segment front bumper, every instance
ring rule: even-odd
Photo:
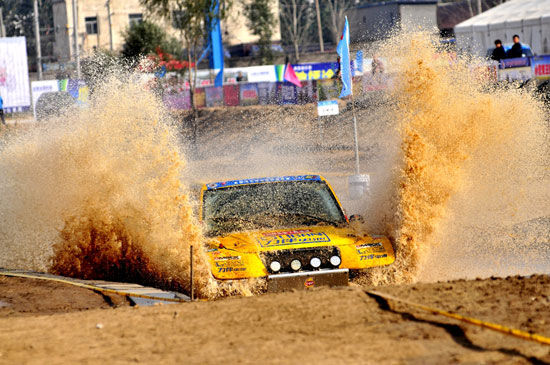
[[[311,271],[307,271],[292,273],[286,273],[270,275],[267,278],[267,292],[278,292],[296,289],[308,289],[319,286],[347,286],[349,281],[349,269],[323,269],[325,270]]]

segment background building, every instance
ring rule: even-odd
[[[421,27],[428,30],[437,31],[437,20],[436,16],[437,4],[437,0],[398,0],[394,1],[387,1],[376,3],[361,4],[351,9],[347,12],[348,19],[350,23],[350,33],[351,43],[376,41],[388,37],[393,29],[405,31],[406,32],[417,30]]]
[[[170,34],[178,37],[178,31],[172,27],[169,21],[152,18],[138,0],[77,0],[78,36],[78,40],[81,52],[86,53],[96,48],[119,51],[124,43],[123,31],[133,24],[146,20],[153,21],[161,26]],[[73,25],[72,0],[53,0],[53,12],[55,32],[54,54],[60,62],[70,60],[73,54]],[[222,31],[223,43],[228,46],[251,43],[256,42],[258,37],[253,35],[248,28],[241,2],[237,1],[231,9],[227,19],[222,23]],[[280,31],[278,23],[275,27],[272,40],[276,42],[280,41]],[[278,15],[278,1],[273,1],[273,13]],[[110,9],[110,18],[108,9]]]

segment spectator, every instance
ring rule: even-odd
[[[237,76],[236,79],[237,82],[241,82],[244,81],[244,76],[242,72],[240,71],[239,71]]]
[[[338,56],[336,61],[337,65],[336,70],[332,78],[337,79],[340,77],[340,67],[341,69],[340,57]]]
[[[4,126],[7,126],[7,123],[6,125],[3,109],[3,99],[1,95],[0,96],[0,118]]]
[[[502,40],[498,39],[494,41],[495,47],[495,48],[492,53],[491,58],[492,59],[497,61],[501,61],[499,60],[506,58],[506,51],[505,51],[501,41]]]
[[[513,41],[514,43],[510,50],[509,50],[507,54],[507,58],[517,58],[522,57],[523,53],[523,49],[521,44],[519,41],[519,34],[518,36],[517,34],[513,36]]]
[[[384,66],[381,60],[375,55],[374,54],[371,66],[372,68],[372,73],[373,75],[380,74],[384,73]]]

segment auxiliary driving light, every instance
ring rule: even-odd
[[[295,259],[291,261],[290,266],[292,270],[296,271],[300,270],[300,269],[302,265],[300,261],[301,260]]]
[[[341,262],[341,258],[340,257],[335,255],[335,256],[330,257],[330,263],[335,267],[339,266]]]
[[[310,263],[311,267],[315,268],[316,269],[320,267],[321,265],[321,260],[319,258],[315,257],[313,257],[312,259],[311,257]]]
[[[281,264],[277,261],[272,261],[270,264],[270,269],[274,272],[278,272],[281,268]]]

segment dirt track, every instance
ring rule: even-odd
[[[9,305],[0,309],[0,363],[125,363],[129,362],[200,363],[379,363],[414,364],[465,363],[550,363],[550,347],[511,337],[391,303],[390,308],[370,297],[358,285],[340,289],[318,289],[308,292],[294,292],[243,298],[228,298],[212,302],[200,302],[152,307],[128,307],[120,298],[113,308],[99,295],[84,289],[29,279],[1,278],[0,283],[0,301]],[[550,336],[550,276],[537,275],[528,278],[518,277],[385,287],[376,289],[410,300],[509,326]]]

